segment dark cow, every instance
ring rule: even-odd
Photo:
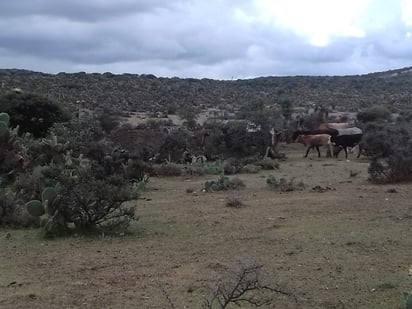
[[[348,156],[347,151],[347,147],[353,147],[359,144],[361,140],[363,135],[362,130],[356,127],[351,128],[339,129],[328,128],[330,129],[323,129],[304,131],[295,131],[292,137],[295,141],[299,135],[307,135],[326,134],[330,135],[331,139],[331,143],[336,147],[336,151],[334,152],[334,156],[337,157],[342,149],[345,151],[346,157]]]
[[[362,130],[356,127],[352,127],[354,128],[338,129],[337,128],[338,134],[336,135],[331,136],[331,141],[334,146],[336,146],[336,150],[333,155],[337,158],[339,154],[342,149],[345,151],[345,157],[348,158],[348,153],[347,148],[350,147],[354,147],[360,143],[362,138],[363,134]]]

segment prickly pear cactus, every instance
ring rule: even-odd
[[[412,309],[412,293],[404,293],[404,304],[403,309]]]
[[[26,208],[30,215],[37,217],[39,217],[45,214],[45,209],[41,201],[37,200],[31,200],[25,204]]]
[[[39,217],[40,226],[41,226],[46,237],[53,236],[64,230],[67,226],[67,223],[64,217],[56,206],[57,200],[58,195],[56,189],[52,187],[46,187],[42,192],[41,197],[42,201],[38,200],[32,200],[26,203],[26,209],[32,216]]]
[[[7,123],[3,121],[0,121],[0,137],[5,137],[8,133],[9,131]]]
[[[57,193],[54,187],[46,187],[42,192],[42,200],[32,200],[26,203],[26,208],[29,213],[34,216],[38,217],[42,216],[47,213],[48,216],[53,216],[56,210],[55,203],[57,197]]]
[[[9,126],[10,122],[9,123],[10,119],[10,118],[8,114],[3,112],[1,113],[0,114],[0,121],[4,122],[8,125],[6,126]]]
[[[46,187],[42,192],[42,203],[45,204],[52,205],[55,200],[57,196],[57,193],[55,188],[51,187]]]
[[[204,184],[204,188],[205,190],[209,190],[211,185],[211,182],[210,181],[206,181]]]

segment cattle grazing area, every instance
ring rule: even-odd
[[[271,302],[262,308],[402,308],[402,293],[412,290],[412,209],[410,199],[412,183],[375,185],[367,181],[369,161],[356,158],[356,154],[349,154],[349,160],[320,157],[313,151],[304,159],[303,146],[299,144],[282,144],[278,147],[287,157],[276,170],[265,170],[258,173],[237,175],[247,186],[241,190],[215,191],[206,192],[202,190],[206,181],[217,179],[214,175],[166,177],[152,177],[137,202],[136,214],[139,219],[131,223],[128,233],[118,235],[78,236],[50,239],[41,238],[37,229],[0,229],[0,309],[41,308],[200,308],[216,289],[220,280],[231,280],[235,275],[230,271],[243,263],[261,264],[261,280],[266,284],[280,287],[290,295],[273,293]],[[305,186],[297,190],[276,191],[267,186],[266,180],[270,175],[302,182]],[[226,202],[234,198],[241,201],[242,207],[228,207]],[[250,308],[242,303],[241,308]]]

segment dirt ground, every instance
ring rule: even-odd
[[[410,200],[412,184],[392,185],[373,185],[367,182],[367,161],[351,156],[350,160],[325,158],[302,158],[304,150],[301,145],[293,145],[284,149],[288,157],[279,170],[237,175],[246,185],[245,190],[207,193],[201,191],[202,183],[218,176],[152,178],[147,190],[137,202],[139,220],[132,225],[130,234],[116,237],[74,237],[52,240],[41,239],[37,230],[0,230],[0,308],[201,308],[204,300],[217,285],[219,278],[226,280],[232,275],[227,271],[242,263],[256,261],[262,264],[262,281],[271,284],[277,284],[295,294],[298,300],[274,295],[274,303],[263,308],[401,308],[402,292],[412,291],[412,205]],[[268,175],[304,181],[304,190],[281,193],[270,190],[265,181]],[[240,208],[226,207],[226,201],[235,196],[246,205]]]

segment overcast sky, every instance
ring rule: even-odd
[[[0,68],[19,68],[51,73],[79,71],[148,74],[167,77],[184,77],[226,79],[250,78],[262,76],[317,75],[337,75],[360,74],[412,66],[412,0],[0,0]]]

